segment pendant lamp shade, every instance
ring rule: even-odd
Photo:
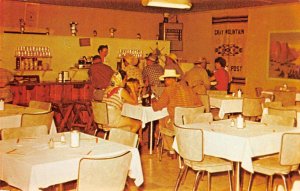
[[[191,0],[142,0],[142,5],[145,6],[161,7],[166,8],[184,9],[189,9],[193,6],[192,5],[190,1]]]

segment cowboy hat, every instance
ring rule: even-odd
[[[157,56],[152,53],[149,54],[149,55],[144,58],[147,60],[149,60],[155,62],[157,61]]]
[[[164,73],[163,75],[159,77],[159,80],[163,81],[165,78],[177,78],[181,76],[178,74],[176,74],[176,70],[174,69],[166,69],[165,68]]]
[[[165,56],[168,57],[176,63],[178,62],[178,59],[176,55],[177,54],[171,53],[168,55]]]
[[[134,56],[131,54],[127,53],[123,58],[125,60],[131,65],[135,65],[134,66],[138,64],[138,59]]]

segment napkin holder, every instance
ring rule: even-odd
[[[76,130],[72,130],[74,131],[71,131],[70,135],[71,133],[71,136],[70,147],[75,148],[79,147],[80,145],[80,132]]]
[[[238,129],[240,129],[244,128],[244,120],[242,116],[240,114],[238,118],[237,116],[236,123],[236,125]]]

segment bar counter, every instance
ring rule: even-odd
[[[43,81],[39,82],[35,82],[13,83],[11,85],[11,89],[13,93],[13,104],[24,105],[28,105],[29,101],[32,100],[51,102],[59,102],[70,101],[85,100],[89,101],[92,97],[92,87],[90,81],[68,81],[64,82],[50,81]]]

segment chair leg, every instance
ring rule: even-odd
[[[233,190],[232,184],[231,171],[228,171],[229,182],[230,190],[231,191]]]
[[[161,133],[159,132],[156,144],[157,148],[161,140]]]
[[[95,130],[94,135],[95,136],[97,136],[97,134],[99,130],[98,126]]]
[[[287,182],[285,176],[282,174],[279,175],[282,177],[284,184],[285,191],[289,191]]]
[[[177,179],[175,187],[175,191],[177,191],[179,189],[180,183],[185,172],[188,168],[189,167],[185,165],[184,164],[182,169],[180,169]]]
[[[198,171],[196,175],[195,181],[193,189],[193,191],[197,191],[200,179],[200,176],[199,175],[201,171]]]
[[[181,183],[184,184],[188,171],[188,168],[186,168],[184,172],[183,178]]]
[[[210,191],[211,189],[211,175],[208,171],[207,173],[208,183],[207,182],[208,186],[208,189],[206,190]]]
[[[266,191],[270,190],[268,189],[269,185],[269,176],[266,176]]]
[[[163,148],[164,147],[163,140],[161,140],[161,147],[159,151],[159,161],[161,161],[162,160]]]
[[[178,158],[179,168],[180,168],[184,167],[182,165],[182,159],[179,154]]]
[[[248,191],[251,191],[251,189],[253,178],[253,174],[251,172],[250,175],[249,180]]]
[[[271,189],[269,190],[273,191],[273,186],[274,178],[272,174],[270,177],[270,187]]]
[[[104,136],[104,138],[102,139],[106,140],[108,133],[108,131],[105,131]]]

